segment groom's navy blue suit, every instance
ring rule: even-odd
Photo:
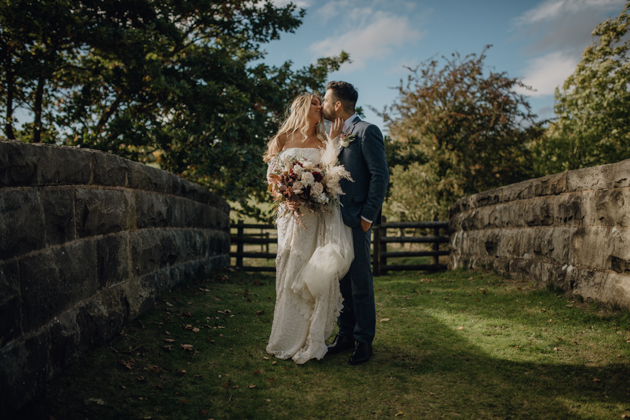
[[[340,282],[341,293],[344,299],[342,312],[338,318],[339,334],[348,337],[353,337],[356,342],[371,344],[374,338],[376,321],[373,282],[370,264],[371,229],[364,233],[361,224],[361,216],[370,221],[377,222],[386,192],[389,178],[385,154],[383,137],[378,127],[355,117],[348,134],[355,135],[355,140],[340,151],[339,160],[350,173],[354,182],[342,180],[341,186],[345,194],[340,196],[341,208],[344,223],[352,229],[355,257],[348,273]]]

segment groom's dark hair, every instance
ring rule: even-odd
[[[331,90],[333,94],[333,98],[334,102],[340,101],[345,111],[350,113],[354,113],[355,108],[358,97],[358,93],[352,84],[342,81],[332,81],[327,84],[326,89]]]

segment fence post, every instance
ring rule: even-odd
[[[374,240],[372,244],[373,248],[372,259],[372,266],[373,276],[376,277],[380,276],[380,269],[379,265],[380,259],[380,235],[379,235],[381,227],[380,225],[375,225],[372,230],[374,236]]]
[[[387,274],[386,268],[384,268],[387,264],[387,258],[383,255],[387,250],[387,243],[381,240],[387,236],[387,228],[382,225],[387,224],[387,220],[385,216],[381,216],[381,224],[378,234],[379,232],[379,274]]]
[[[244,224],[243,220],[239,220],[237,224],[237,248],[236,265],[238,269],[243,269],[243,259],[242,255],[244,251],[244,229],[243,224]]]
[[[439,264],[439,255],[434,255],[433,258],[433,262],[434,266]],[[439,251],[439,243],[434,241],[433,246],[433,251]],[[435,226],[433,233],[435,237],[439,237],[439,228]],[[438,219],[437,214],[434,218],[434,221],[438,221]]]

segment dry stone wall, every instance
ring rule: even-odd
[[[488,266],[513,277],[526,277],[545,284],[551,283],[581,296],[630,308],[630,159],[618,163],[571,171],[518,183],[460,199],[451,208],[450,228],[451,240],[450,268]]]
[[[0,414],[14,411],[39,392],[44,385],[91,347],[104,343],[120,330],[121,326],[151,307],[159,293],[180,281],[207,274],[214,267],[229,264],[229,206],[226,201],[203,188],[164,171],[97,151],[65,147],[26,144],[15,141],[0,140]]]

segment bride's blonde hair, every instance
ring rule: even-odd
[[[314,94],[304,94],[295,98],[291,105],[289,114],[284,121],[276,134],[268,143],[267,150],[263,156],[264,161],[267,162],[273,158],[280,150],[279,137],[283,135],[290,135],[299,132],[304,136],[305,141],[308,136],[308,115],[313,98],[316,97],[322,102],[320,98]],[[327,139],[323,121],[320,121],[315,128],[315,136],[324,144]]]

